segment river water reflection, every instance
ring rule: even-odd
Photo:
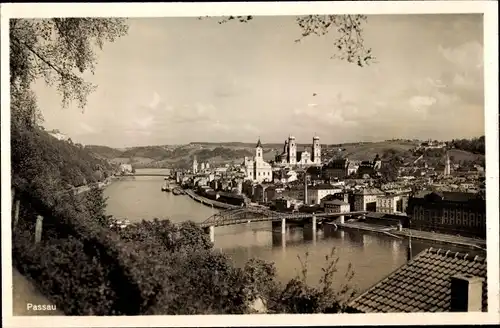
[[[318,228],[316,238],[301,228],[288,228],[284,240],[280,233],[273,232],[269,221],[215,228],[215,248],[219,249],[230,256],[236,265],[242,265],[251,257],[274,262],[277,269],[278,278],[284,283],[300,273],[301,267],[298,256],[304,257],[308,252],[308,282],[315,285],[321,276],[321,269],[325,264],[325,257],[335,247],[339,259],[336,283],[341,284],[349,262],[353,265],[355,276],[351,282],[359,291],[363,291],[405,263],[408,240],[372,233],[353,231],[324,231]],[[144,219],[167,218],[174,222],[190,220],[200,223],[218,211],[198,203],[186,196],[176,196],[171,193],[161,192],[163,177],[130,177],[114,182],[104,190],[108,200],[107,214],[120,218],[127,218],[132,222]],[[473,252],[448,245],[423,242],[412,240],[412,249],[415,254],[431,246],[469,252]],[[159,172],[155,170],[138,170],[138,173]]]

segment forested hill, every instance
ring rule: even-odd
[[[480,154],[484,155],[485,153],[485,136],[482,136],[478,138],[468,139],[455,139],[450,142],[450,146],[456,149],[462,150],[476,154]]]
[[[252,157],[255,153],[255,143],[233,142],[216,143],[212,142],[194,142],[184,145],[165,145],[132,147],[124,149],[117,149],[104,146],[91,145],[84,147],[102,158],[115,163],[131,163],[135,168],[148,167],[190,167],[195,156],[199,162],[209,162],[213,164],[237,163],[242,161],[245,156]],[[389,140],[377,142],[364,142],[329,145],[322,145],[322,152],[323,158],[346,157],[352,160],[372,160],[376,155],[391,154],[396,154],[409,160],[414,156],[412,150],[418,147],[419,142],[412,140]],[[447,142],[447,149],[452,149],[452,155],[468,161],[476,161],[477,156],[484,155],[484,136],[468,140],[464,139],[457,139]],[[264,160],[273,160],[275,155],[283,150],[283,144],[263,144],[264,150]],[[298,144],[298,150],[310,150],[311,144]],[[453,152],[463,151],[457,155]]]
[[[65,189],[102,181],[112,173],[114,168],[108,161],[99,158],[93,153],[86,149],[68,142],[56,139],[43,130],[36,128],[29,129],[12,124],[11,133],[12,186],[23,189],[28,188],[34,181],[42,180],[56,183]]]

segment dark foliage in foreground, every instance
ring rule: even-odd
[[[274,264],[252,259],[242,268],[235,267],[227,256],[214,250],[207,236],[196,224],[189,222],[176,225],[167,220],[142,221],[119,231],[111,229],[105,212],[105,200],[100,189],[92,188],[89,192],[78,195],[60,192],[64,184],[57,176],[44,157],[33,157],[23,163],[23,170],[13,172],[17,196],[23,201],[21,218],[13,236],[13,262],[20,272],[34,280],[44,294],[68,315],[128,315],[151,314],[235,314],[253,312],[251,305],[259,296],[267,304],[267,313],[298,313],[337,312],[341,310],[341,299],[331,287],[325,287],[332,282],[332,269],[325,270],[325,278],[318,288],[309,287],[303,280],[296,279],[284,286],[277,282]],[[33,242],[35,214],[44,216],[44,228],[42,242],[35,246]],[[24,134],[26,145],[35,144],[30,138],[39,138],[38,133]],[[19,158],[18,148],[13,148],[13,158]],[[66,160],[65,153],[53,154]],[[21,151],[36,151],[26,146]]]
[[[15,267],[23,274],[32,279],[45,295],[68,315],[106,315],[242,313],[252,312],[249,305],[258,295],[267,300],[269,312],[322,312],[340,309],[340,299],[328,288],[334,269],[326,270],[322,289],[308,287],[302,280],[294,280],[284,287],[276,282],[274,265],[253,259],[243,268],[236,268],[225,255],[215,252],[204,233],[193,222],[177,226],[167,221],[142,222],[122,231],[110,231],[105,213],[105,200],[95,187],[87,194],[77,195],[67,192],[71,187],[84,185],[104,179],[111,169],[107,163],[94,157],[83,148],[56,140],[40,129],[39,124],[43,118],[30,85],[36,80],[42,78],[61,93],[64,106],[74,99],[83,110],[88,95],[95,87],[84,80],[80,74],[93,69],[96,62],[95,46],[101,49],[106,41],[111,42],[126,33],[127,27],[123,19],[85,18],[53,18],[49,19],[17,19],[9,21],[10,48],[11,129],[12,181],[16,199],[21,200],[21,215],[13,234],[12,256]],[[33,244],[36,215],[44,216],[42,241],[38,245]],[[350,34],[360,34],[358,21],[349,19]],[[359,56],[354,53],[348,60],[353,61]]]

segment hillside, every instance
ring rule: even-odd
[[[16,125],[12,125],[11,134],[12,152],[11,150],[12,168],[12,181],[14,186],[20,189],[30,188],[28,187],[37,180],[43,180],[49,183],[54,183],[63,186],[64,188],[81,186],[89,183],[102,181],[113,172],[113,168],[108,161],[102,159],[101,156],[65,141],[58,140],[50,135],[46,132],[38,129],[29,129],[21,128]]]
[[[176,167],[190,168],[195,155],[199,163],[208,162],[215,166],[228,163],[241,163],[245,156],[253,157],[255,153],[255,144],[239,142],[218,143],[204,142],[194,142],[186,145],[174,146],[167,145],[132,147],[120,150],[104,146],[90,146],[84,147],[91,151],[115,164],[122,163],[129,163],[138,168],[145,167],[157,168]],[[338,158],[347,158],[351,160],[372,160],[378,154],[384,161],[396,156],[407,162],[414,161],[421,154],[412,152],[418,145],[418,141],[400,140],[387,140],[389,141],[351,143],[331,145],[322,145],[323,159]],[[457,149],[449,149],[449,155],[454,163],[469,162],[479,162],[484,161],[484,155],[472,153],[468,151]],[[264,150],[264,160],[269,161],[274,160],[275,155],[283,151],[283,144],[269,143],[271,144],[263,144]],[[444,149],[442,150],[430,150],[425,152],[424,157],[429,164],[444,164]],[[310,145],[300,143],[297,147],[299,151],[305,149],[310,150]]]
[[[337,145],[330,155],[332,157],[342,157],[357,161],[364,160],[371,160],[375,158],[377,154],[381,157],[387,153],[396,154],[401,157],[411,159],[413,156],[410,150],[418,144],[413,142],[399,141],[381,141],[383,142],[359,143],[352,143],[341,145]],[[333,146],[328,148],[333,149]],[[336,150],[341,148],[341,151]]]
[[[107,159],[111,159],[119,157],[123,153],[120,150],[105,146],[93,145],[88,145],[84,148],[91,152],[103,158]]]

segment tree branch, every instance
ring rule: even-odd
[[[74,80],[81,83],[81,79],[75,75],[71,73],[66,73],[62,71],[59,67],[57,67],[53,64],[47,60],[31,47],[17,38],[16,36],[12,35],[11,34],[11,38],[19,45],[21,45],[25,47],[31,52],[38,58],[60,75],[61,77],[65,78],[69,78]]]

